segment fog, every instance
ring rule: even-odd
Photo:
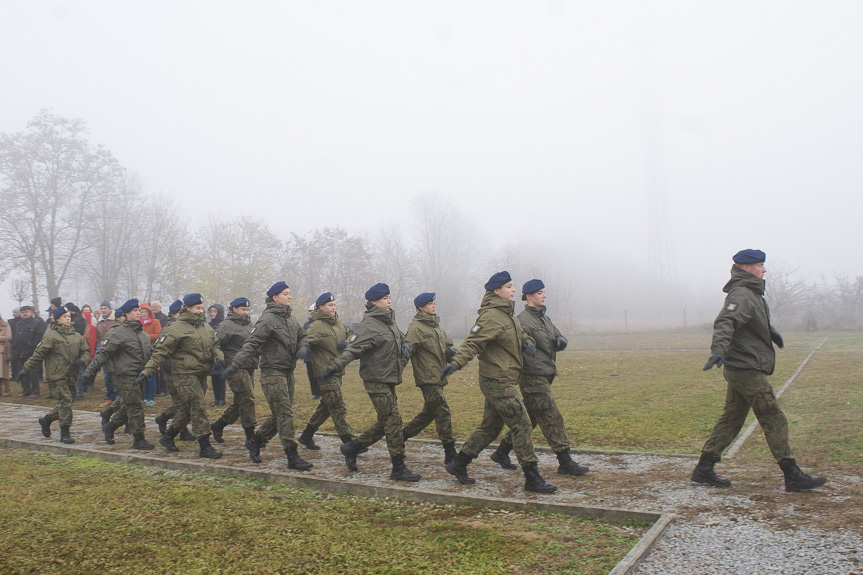
[[[19,132],[42,109],[88,122],[91,140],[106,147],[144,182],[146,192],[172,197],[191,220],[250,213],[283,234],[333,226],[369,233],[395,222],[408,223],[417,194],[435,193],[458,208],[494,250],[512,244],[544,250],[550,276],[591,277],[574,297],[616,317],[630,305],[651,306],[639,296],[657,274],[677,304],[710,318],[718,309],[733,254],[744,247],[765,250],[769,262],[813,279],[863,275],[860,225],[863,179],[863,4],[856,2],[495,2],[144,2],[4,2],[0,8],[0,49],[3,55],[0,132]],[[139,214],[142,224],[158,228],[159,214]],[[0,304],[5,318],[13,304],[3,289]]]

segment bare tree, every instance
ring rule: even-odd
[[[29,281],[20,277],[12,280],[12,281],[9,287],[9,294],[11,298],[17,302],[17,306],[21,307],[26,299],[30,290]]]

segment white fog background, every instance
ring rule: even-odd
[[[0,1],[0,132],[20,132],[41,109],[87,122],[91,143],[103,145],[143,180],[146,193],[170,196],[191,220],[247,214],[260,218],[282,236],[330,226],[371,234],[395,221],[407,225],[416,195],[431,192],[452,203],[494,250],[513,244],[535,246],[553,277],[572,276],[578,314],[606,313],[609,325],[623,324],[623,312],[650,317],[652,240],[660,236],[672,305],[656,303],[669,315],[685,308],[692,322],[712,320],[721,303],[733,252],[755,247],[768,253],[767,269],[779,265],[815,282],[863,275],[861,240],[863,161],[863,2],[674,2],[403,2],[22,2]],[[657,220],[662,236],[649,234],[650,209],[668,212]],[[141,213],[133,217],[158,232],[159,214]],[[5,288],[0,289],[0,309],[6,319],[14,305]],[[61,296],[73,298],[71,282]]]

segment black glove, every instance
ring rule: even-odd
[[[338,368],[334,365],[329,365],[322,371],[319,377],[321,380],[325,380],[337,372]]]
[[[85,372],[84,377],[82,383],[83,387],[87,388],[88,387],[92,386],[95,378],[95,374],[87,376]]]
[[[309,349],[308,346],[303,345],[298,348],[296,353],[298,358],[304,360],[308,357],[309,353]]]
[[[560,335],[555,339],[556,349],[558,351],[564,351],[568,344],[567,340],[564,336]]]
[[[224,366],[223,360],[217,357],[213,360],[212,371],[215,372],[220,372]]]
[[[718,354],[711,354],[708,360],[704,366],[702,370],[706,371],[710,369],[715,365],[718,367],[722,366],[724,362],[724,358]]]
[[[337,349],[339,351],[343,351],[347,348],[348,344],[348,342],[347,341],[343,341],[339,343],[338,342]]]
[[[232,378],[239,370],[236,366],[232,365],[230,365],[225,369],[224,374],[225,378],[228,379]]]
[[[455,348],[451,347],[446,350],[445,355],[447,360],[451,359],[457,354],[457,350]]]
[[[452,363],[448,363],[443,369],[441,373],[441,380],[443,380],[447,377],[452,374],[460,368],[457,365]]]
[[[784,346],[784,341],[782,337],[776,329],[771,325],[770,332],[771,339],[781,350]]]
[[[525,354],[531,357],[535,356],[537,351],[535,344],[530,341],[526,340],[523,345],[523,350]]]
[[[81,360],[80,358],[76,360],[76,364],[79,370],[80,371],[86,368],[86,363],[82,358]]]
[[[405,341],[402,346],[401,348],[401,352],[405,359],[409,359],[411,354],[412,349],[412,345],[409,342]]]
[[[147,377],[142,373],[137,376],[137,377],[134,382],[137,386],[141,384],[145,381]]]

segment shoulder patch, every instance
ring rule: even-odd
[[[477,333],[481,330],[481,326],[478,324],[477,324],[473,326],[470,331],[472,333]]]
[[[733,311],[737,308],[737,304],[733,303],[729,303],[726,308],[728,312],[729,311]]]
[[[166,339],[166,335],[165,337],[164,335],[159,338],[158,343],[163,343]]]
[[[357,339],[358,336],[355,334],[351,336],[348,341],[352,343],[353,342]]]
[[[41,346],[43,342],[41,341],[37,344],[36,348],[37,346],[37,348]]]
[[[257,327],[253,327],[249,333],[250,333],[250,335],[255,332],[256,328]]]
[[[106,339],[103,339],[100,344],[102,346],[106,345],[108,341],[107,337]]]

